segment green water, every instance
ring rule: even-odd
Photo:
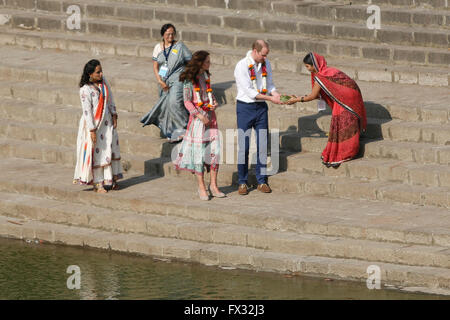
[[[0,299],[215,299],[281,299],[285,300],[300,299],[450,299],[449,297],[422,294],[406,293],[391,289],[369,290],[364,283],[358,283],[297,276],[289,277],[279,274],[238,270],[227,270],[194,264],[156,260],[152,258],[126,254],[107,252],[91,249],[43,244],[28,243],[24,241],[4,239],[0,239]],[[81,288],[72,290],[67,288],[67,279],[72,275],[66,272],[69,265],[78,265],[81,271]]]

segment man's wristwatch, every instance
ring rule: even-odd
[[[301,97],[301,101],[303,104],[304,100],[304,96]]]

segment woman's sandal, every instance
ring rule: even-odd
[[[98,183],[99,184],[94,184],[94,191],[98,193],[107,193],[107,192],[106,188],[105,190],[102,184]]]
[[[113,181],[111,188],[111,190],[119,190],[120,188],[117,182],[118,181]]]

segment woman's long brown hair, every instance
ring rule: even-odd
[[[197,81],[197,77],[204,62],[209,55],[210,55],[209,52],[202,50],[198,51],[197,51],[193,54],[192,58],[187,64],[183,73],[180,75],[179,80],[182,82],[186,80],[189,81]],[[211,75],[210,74],[209,70],[206,70],[206,71],[209,77]]]

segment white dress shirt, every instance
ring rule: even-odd
[[[255,98],[259,93],[254,87],[250,77],[250,72],[248,66],[248,61],[246,56],[245,58],[239,61],[236,65],[234,73],[235,78],[237,87],[237,95],[236,99],[246,103],[261,102],[265,100],[256,100]],[[254,60],[249,53],[251,52],[250,50],[247,54],[250,58],[251,63],[253,64],[255,69],[257,86],[258,90],[262,91],[262,64],[260,63],[256,64]],[[276,90],[272,80],[272,70],[271,65],[268,59],[266,59],[266,66],[267,76],[266,80],[267,86],[267,90],[268,94]]]

